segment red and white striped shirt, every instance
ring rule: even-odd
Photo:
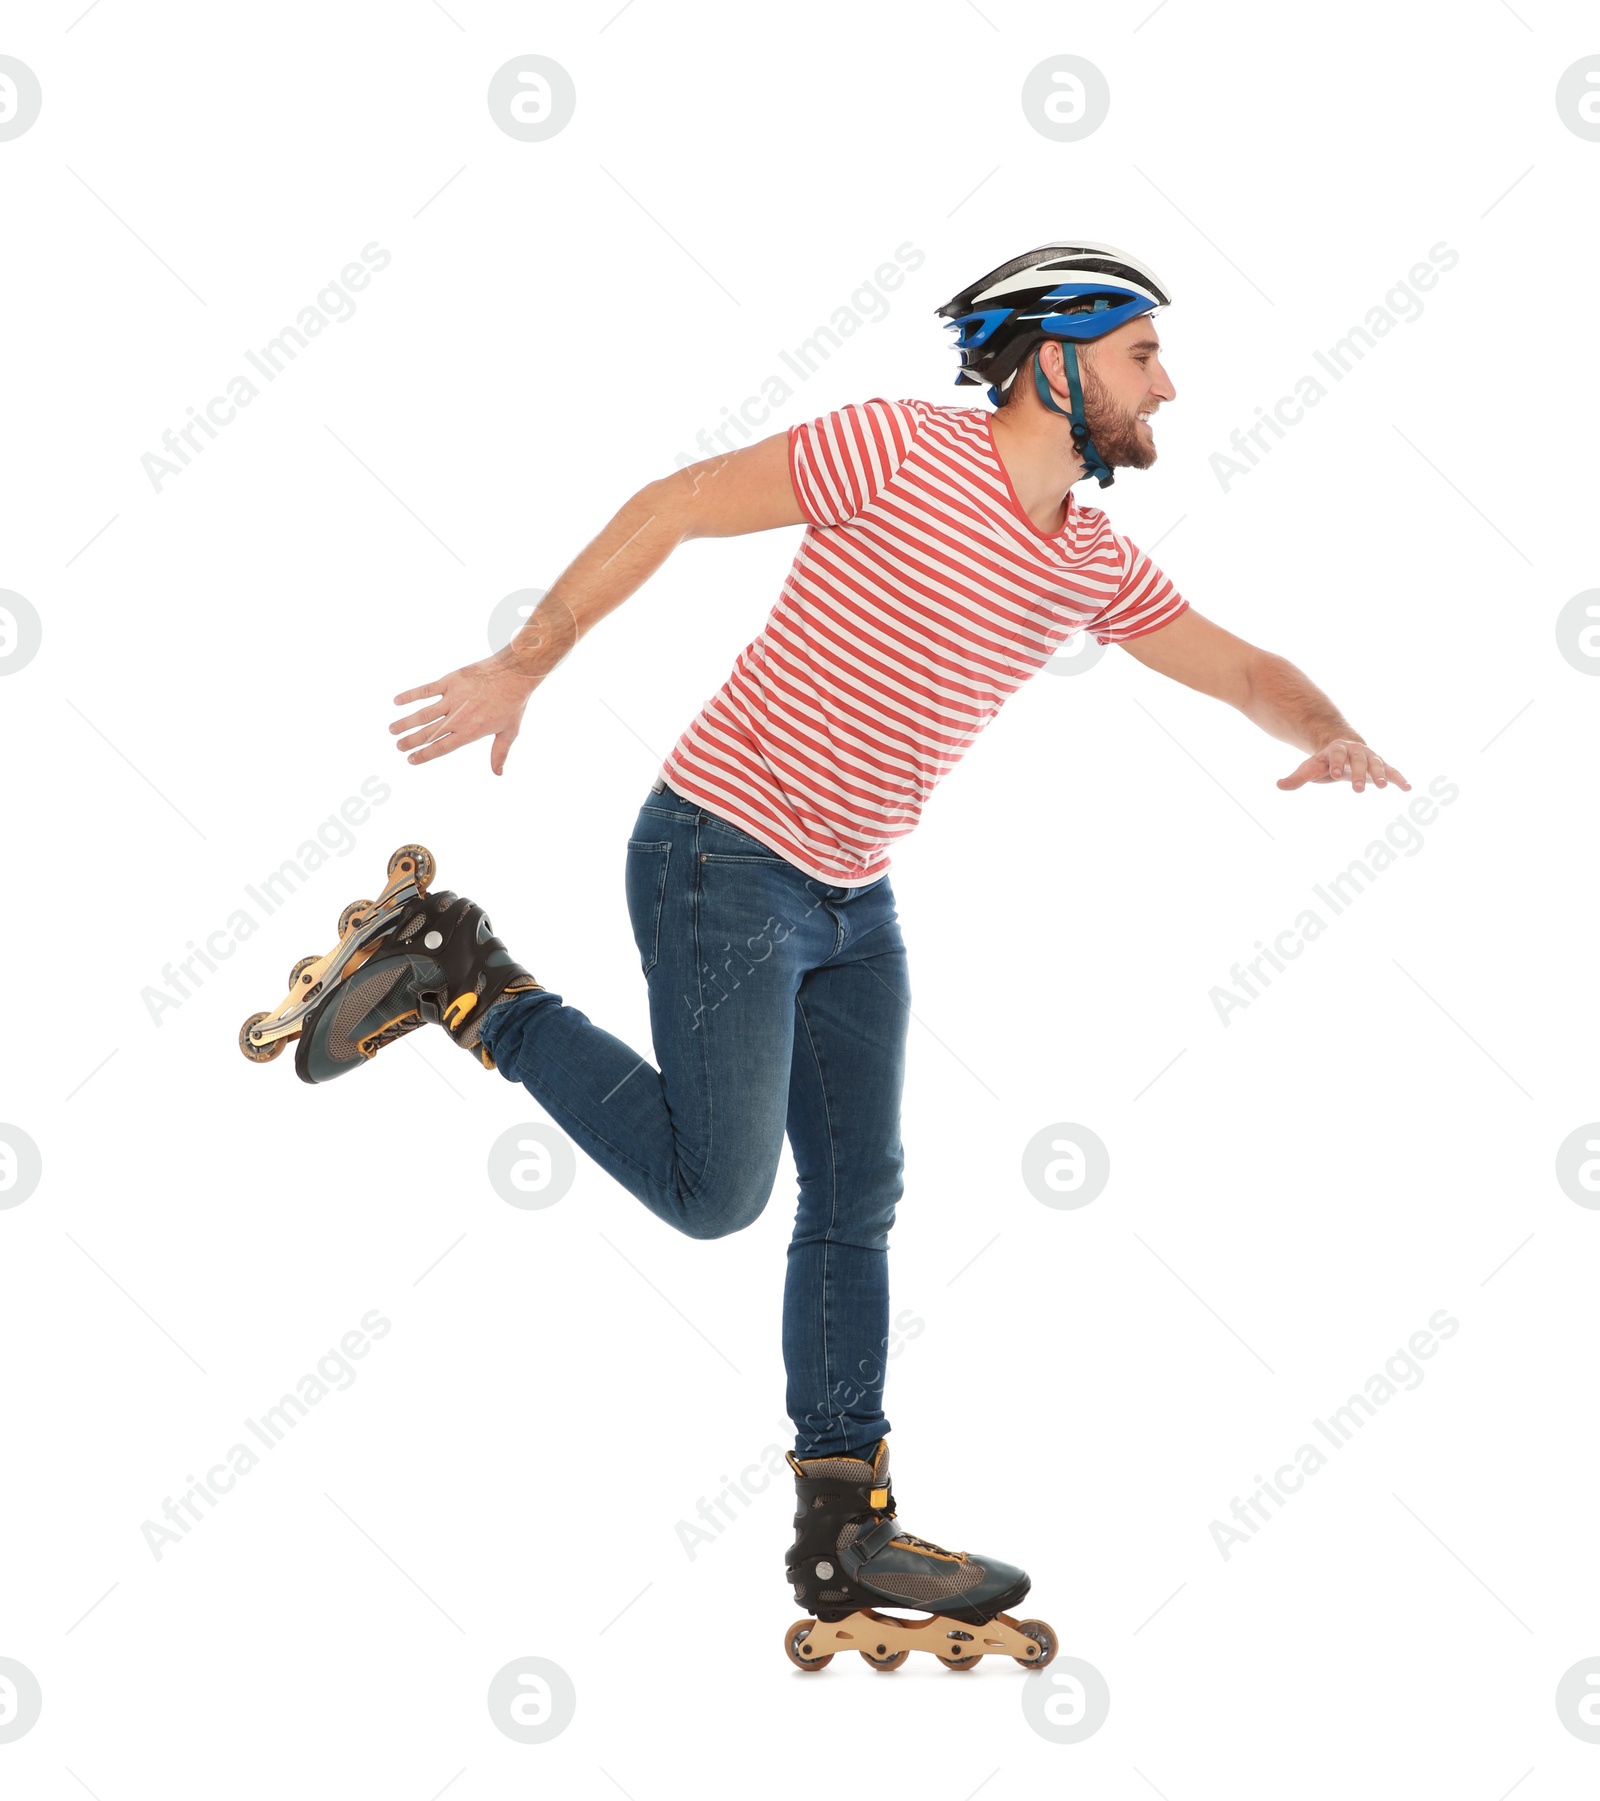
[[[877,398],[790,428],[790,470],[797,501],[810,522],[776,606],[725,682],[680,737],[663,766],[670,787],[752,834],[803,871],[831,885],[862,886],[886,873],[891,843],[913,830],[928,795],[1006,700],[1072,634],[1089,629],[1101,644],[1124,641],[1168,624],[1188,605],[1160,570],[1096,510],[1070,497],[1064,530],[1051,537],[1035,528],[1017,499],[994,444],[987,408]]]

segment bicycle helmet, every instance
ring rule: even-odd
[[[1048,243],[1007,262],[957,294],[936,312],[957,335],[955,346],[962,360],[956,384],[987,386],[990,402],[998,406],[1000,393],[1032,356],[1035,390],[1046,408],[1071,420],[1073,438],[1088,472],[1104,487],[1112,485],[1113,474],[1091,442],[1085,417],[1076,344],[1101,338],[1136,317],[1171,303],[1167,288],[1148,266],[1114,247],[1078,241]],[[1057,405],[1039,365],[1037,350],[1051,338],[1060,341],[1072,404],[1070,410]]]

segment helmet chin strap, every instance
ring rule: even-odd
[[[1071,340],[1061,340],[1064,366],[1072,402],[1070,412],[1057,404],[1042,370],[1040,358],[1041,345],[1032,356],[1034,382],[1037,395],[1047,409],[1071,420],[1071,433],[1087,474],[1093,476],[1102,488],[1111,486],[1115,478],[1090,439],[1084,408],[1076,346]]]

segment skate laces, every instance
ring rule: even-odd
[[[895,1523],[896,1531],[891,1543],[917,1552],[957,1561],[965,1561],[966,1553],[954,1553],[937,1544],[922,1538],[899,1527],[897,1514],[891,1509],[874,1510],[875,1517]]]
[[[952,1552],[939,1545],[899,1528],[898,1517],[893,1505],[893,1497],[886,1460],[881,1463],[875,1458],[872,1464],[873,1487],[883,1489],[887,1503],[883,1508],[873,1508],[874,1518],[896,1522],[896,1531],[891,1543],[917,1552],[955,1561],[965,1561],[968,1554]]]
[[[916,1551],[930,1553],[937,1556],[961,1561],[965,1560],[966,1554],[950,1552],[945,1548],[905,1531],[898,1531],[891,1543],[909,1548]],[[890,1519],[897,1518],[893,1514]]]
[[[424,1023],[420,1013],[413,1012],[389,1022],[374,1033],[359,1042],[358,1049],[364,1057],[374,1056],[379,1049],[383,1048],[405,1034],[421,1027]]]

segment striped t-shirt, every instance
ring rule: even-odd
[[[891,843],[911,832],[930,793],[1004,702],[1068,637],[1087,628],[1101,644],[1124,641],[1166,625],[1188,605],[1158,568],[1096,510],[1070,498],[1063,532],[1049,537],[1034,527],[1015,495],[996,449],[987,409],[877,398],[790,428],[789,451],[793,491],[810,523],[767,625],[739,656],[729,678],[684,731],[663,765],[667,782],[681,795],[730,820],[810,875],[835,886],[865,885],[887,872]]]

